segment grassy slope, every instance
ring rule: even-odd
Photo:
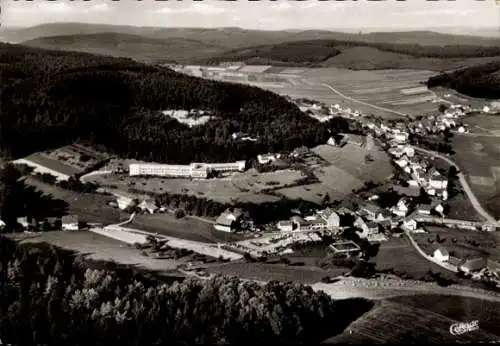
[[[500,306],[494,303],[469,298],[435,295],[418,295],[393,298],[380,302],[370,311],[354,322],[341,334],[324,341],[329,344],[338,343],[373,343],[428,342],[437,343],[487,341],[499,340],[498,325]],[[459,336],[452,336],[449,332],[450,325],[457,322],[465,322],[478,320],[480,330],[463,334]]]

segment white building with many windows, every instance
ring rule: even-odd
[[[145,176],[149,175],[160,176],[183,177],[200,178],[207,178],[210,172],[225,172],[244,171],[246,166],[246,161],[243,160],[231,163],[192,163],[189,165],[175,165],[151,163],[138,163],[129,165],[129,176]]]

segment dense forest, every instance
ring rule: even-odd
[[[4,154],[17,157],[36,151],[67,144],[77,139],[100,145],[114,154],[151,161],[186,163],[194,161],[210,162],[252,158],[261,153],[293,149],[302,145],[310,147],[326,141],[331,128],[349,130],[348,120],[338,118],[324,124],[304,115],[295,105],[279,95],[255,87],[205,80],[180,74],[168,69],[141,64],[128,59],[113,58],[82,53],[52,51],[0,43],[0,66],[1,84],[0,145]],[[160,111],[167,109],[201,109],[211,111],[216,118],[203,125],[190,128],[174,119],[163,115]],[[240,131],[259,137],[259,142],[233,141],[231,134]]]
[[[450,73],[445,73],[429,78],[427,84],[429,88],[440,86],[453,89],[463,94],[474,97],[494,99],[500,98],[500,61],[497,62],[473,66]]]
[[[311,288],[296,284],[272,282],[262,286],[256,283],[242,281],[236,278],[219,277],[206,281],[188,279],[182,282],[166,283],[152,277],[115,266],[114,270],[96,268],[89,265],[83,258],[53,247],[18,244],[2,236],[0,240],[0,326],[0,337],[3,343],[19,345],[176,345],[199,344],[317,344],[328,337],[339,333],[354,319],[371,308],[372,303],[362,300],[334,301],[324,293],[314,292]]]
[[[445,59],[460,58],[491,57],[500,56],[500,47],[492,46],[487,47],[481,46],[456,45],[438,46],[423,46],[416,44],[403,44],[359,42],[353,41],[331,40],[321,39],[323,40],[315,40],[291,42],[271,45],[265,45],[232,50],[205,60],[201,62],[216,64],[225,61],[249,61],[258,58],[262,60],[286,62],[303,64],[304,65],[322,62],[341,53],[345,49],[357,47],[365,47],[377,49],[384,52],[402,54],[419,58],[438,58]]]

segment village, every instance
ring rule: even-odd
[[[159,239],[169,242],[172,247],[190,250],[200,254],[234,260],[250,256],[254,258],[291,255],[299,244],[324,244],[335,257],[362,260],[370,244],[380,244],[405,235],[424,258],[451,272],[472,275],[475,280],[487,280],[500,285],[499,262],[482,256],[462,258],[452,255],[443,245],[427,254],[413,237],[428,233],[427,228],[436,225],[473,232],[491,232],[496,230],[497,223],[453,219],[447,217],[447,201],[457,188],[458,172],[451,168],[447,173],[435,167],[432,153],[415,145],[415,137],[455,131],[461,133],[467,132],[468,128],[462,118],[471,111],[470,107],[454,105],[441,109],[438,115],[434,114],[404,121],[384,120],[366,116],[350,108],[343,109],[339,104],[328,106],[309,100],[294,101],[304,113],[323,122],[336,116],[354,119],[361,124],[366,133],[367,141],[378,144],[390,157],[395,173],[387,183],[388,189],[367,185],[347,201],[305,214],[295,210],[289,219],[276,220],[266,224],[255,224],[247,212],[238,208],[228,208],[213,221],[213,228],[220,233],[244,234],[243,239],[235,241],[220,241],[215,245],[202,244],[189,240],[163,236],[158,233],[140,231],[126,226],[139,214],[173,213],[180,219],[185,213],[170,208],[152,197],[112,193],[116,198],[107,205],[125,211],[131,215],[129,219],[116,224],[104,225],[80,222],[78,215],[68,215],[61,218],[47,218],[38,222],[28,220],[27,216],[18,218],[18,223],[27,233],[31,229],[51,230],[55,229],[70,230],[84,229],[131,244],[148,244]],[[89,161],[88,167],[79,167],[80,182],[86,177],[98,174],[127,174],[132,177],[179,177],[193,179],[209,179],[213,177],[230,177],[233,172],[244,172],[247,168],[247,161],[239,161],[232,163],[192,163],[188,165],[174,165],[143,162],[134,162],[102,171],[102,156],[95,162]],[[69,181],[78,169],[57,169],[47,168],[50,154],[34,155],[13,162],[19,165],[26,165],[39,175],[53,175],[57,182]],[[299,158],[308,154],[307,148],[299,148],[291,153],[262,153],[255,158],[260,166],[271,165],[285,156]],[[343,145],[342,134],[337,134],[329,139],[326,144],[334,147]],[[244,133],[232,133],[233,140],[252,141],[258,140]],[[85,148],[77,146],[66,148],[66,152],[73,150],[82,152]]]

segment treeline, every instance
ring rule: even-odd
[[[251,158],[260,153],[292,150],[303,145],[310,147],[323,143],[329,138],[329,128],[344,128],[348,123],[339,117],[325,124],[304,115],[295,105],[279,95],[255,87],[205,80],[177,73],[165,68],[144,65],[130,60],[79,53],[44,50],[0,43],[0,74],[3,78],[0,86],[2,110],[0,117],[0,146],[4,155],[18,157],[36,151],[68,144],[77,139],[100,145],[107,151],[121,156],[151,161],[176,163],[228,161]],[[160,113],[166,109],[201,109],[211,111],[216,118],[204,125],[191,128]],[[233,141],[230,134],[241,131],[260,138],[258,142]]]
[[[292,210],[296,210],[305,213],[321,208],[321,206],[312,202],[299,199],[295,200],[287,199],[281,199],[277,201],[258,203],[233,201],[235,203],[223,203],[194,195],[165,193],[156,198],[158,204],[164,206],[176,209],[182,209],[189,215],[216,217],[229,208],[240,208],[249,213],[249,215],[256,224],[263,224],[282,219],[287,219],[293,214]]]
[[[235,278],[217,277],[208,281],[187,280],[169,284],[140,275],[133,275],[130,270],[116,270],[90,269],[82,257],[75,257],[70,253],[53,247],[20,245],[3,237],[0,241],[0,294],[2,298],[0,306],[0,334],[3,343],[25,345],[51,345],[60,344],[83,345],[164,345],[209,344],[260,344],[269,343],[290,344],[317,343],[329,336],[342,331],[350,321],[371,307],[371,303],[361,300],[335,302],[324,293],[316,293],[311,288],[296,284],[272,282],[263,286]]]
[[[361,42],[336,40],[314,40],[290,42],[273,45],[264,45],[228,51],[220,55],[215,56],[204,61],[212,64],[227,61],[244,61],[257,58],[268,60],[303,64],[306,63],[313,64],[322,62],[341,53],[345,49],[356,47],[365,47],[374,48],[382,51],[387,52],[409,55],[413,57],[448,59],[453,58],[492,57],[500,55],[500,47],[492,46],[453,45],[439,46],[423,46],[416,44],[402,44],[380,43]]]
[[[500,62],[492,62],[494,63],[484,64],[463,69],[450,73],[445,73],[435,76],[429,78],[427,84],[428,88],[437,87],[444,87],[453,89],[463,94],[474,97],[494,99],[500,98],[500,76],[499,72],[500,68]]]
[[[10,226],[15,226],[17,222],[17,218],[26,216],[38,220],[42,220],[47,217],[59,217],[67,214],[68,208],[68,203],[58,199],[54,199],[51,195],[47,195],[32,186],[26,184],[21,172],[15,167],[11,165],[7,165],[0,170],[0,218],[9,226],[3,231],[8,231]]]

